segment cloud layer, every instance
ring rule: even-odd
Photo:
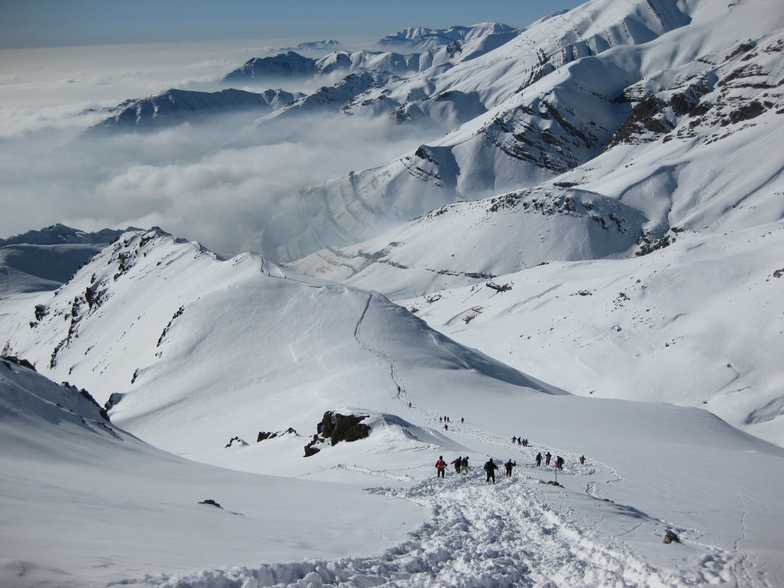
[[[175,55],[169,68],[103,70],[101,64],[81,62],[81,75],[68,76],[69,71],[52,71],[52,64],[46,64],[47,74],[33,79],[30,70],[6,77],[0,89],[0,173],[4,179],[0,187],[0,198],[4,212],[0,221],[0,236],[7,236],[59,222],[87,230],[157,225],[179,236],[198,240],[209,248],[227,254],[260,249],[259,236],[269,218],[294,198],[298,189],[353,171],[380,165],[415,148],[419,143],[434,137],[406,135],[389,121],[330,115],[297,119],[286,117],[285,123],[266,124],[249,133],[247,129],[256,118],[249,115],[222,116],[204,124],[184,125],[146,134],[129,134],[101,137],[83,137],[82,131],[105,116],[103,108],[129,98],[143,97],[169,87],[204,88],[229,69],[228,60],[203,60],[204,54],[193,55],[197,65],[183,65],[183,57]],[[242,132],[242,142],[232,141]],[[168,85],[167,75],[175,81]]]

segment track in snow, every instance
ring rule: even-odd
[[[674,587],[688,585],[754,586],[755,582],[745,574],[744,558],[694,541],[672,548],[685,550],[693,561],[682,570],[657,568],[635,552],[621,539],[630,534],[655,534],[659,537],[667,525],[633,509],[555,487],[524,474],[500,478],[496,484],[487,484],[479,471],[467,475],[451,474],[445,479],[428,478],[408,489],[375,488],[368,491],[416,502],[432,508],[433,520],[421,526],[407,541],[376,556],[325,561],[310,561],[204,571],[190,575],[163,575],[123,581],[121,585],[177,588],[342,587],[393,586],[422,587],[542,587],[647,586]],[[689,530],[675,529],[686,536]]]

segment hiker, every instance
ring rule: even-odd
[[[523,441],[522,443],[524,447],[528,447],[529,443],[528,439],[523,439]]]
[[[557,456],[556,459],[555,464],[557,469],[562,470],[563,468],[564,463],[565,463],[563,458],[561,456]]]
[[[469,470],[468,456],[466,456],[462,461],[462,470],[463,474],[468,474]]]
[[[542,456],[541,452],[538,452],[536,458],[536,466],[540,468],[542,460]]]
[[[458,457],[457,459],[452,462],[451,461],[451,465],[454,465],[456,473],[460,473],[462,465],[463,462],[462,457]]]
[[[445,469],[447,465],[445,461],[443,460],[443,456],[439,456],[439,458],[435,465],[435,466],[437,470],[437,477],[441,477],[441,478],[445,477]]]
[[[550,465],[551,458],[552,456],[550,452],[548,451],[545,455],[545,465]]]
[[[495,470],[499,468],[494,462],[492,458],[491,458],[484,464],[484,468],[487,474],[486,482],[489,482],[492,478],[492,482],[495,483]]]
[[[516,466],[516,462],[512,462],[511,457],[509,461],[505,463],[506,473],[506,477],[511,477],[512,473],[512,468]]]
[[[513,436],[512,439],[512,444],[515,444],[517,441],[518,440],[517,437]]]
[[[581,455],[581,457],[579,459],[580,464],[583,465],[585,464],[586,459],[584,455]]]

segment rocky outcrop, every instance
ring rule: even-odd
[[[371,427],[361,422],[366,419],[367,415],[359,416],[351,414],[345,415],[331,411],[325,412],[321,421],[317,426],[317,432],[305,448],[305,458],[314,455],[321,450],[317,445],[324,444],[328,439],[333,446],[342,441],[351,442],[368,437],[371,431]]]

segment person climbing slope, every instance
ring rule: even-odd
[[[437,472],[437,477],[441,478],[445,477],[445,470],[447,466],[446,462],[443,460],[443,456],[439,456],[439,458],[435,465]]]
[[[494,462],[492,458],[491,458],[484,464],[484,468],[487,474],[486,482],[490,482],[492,478],[492,483],[495,483],[495,471],[499,468]]]

